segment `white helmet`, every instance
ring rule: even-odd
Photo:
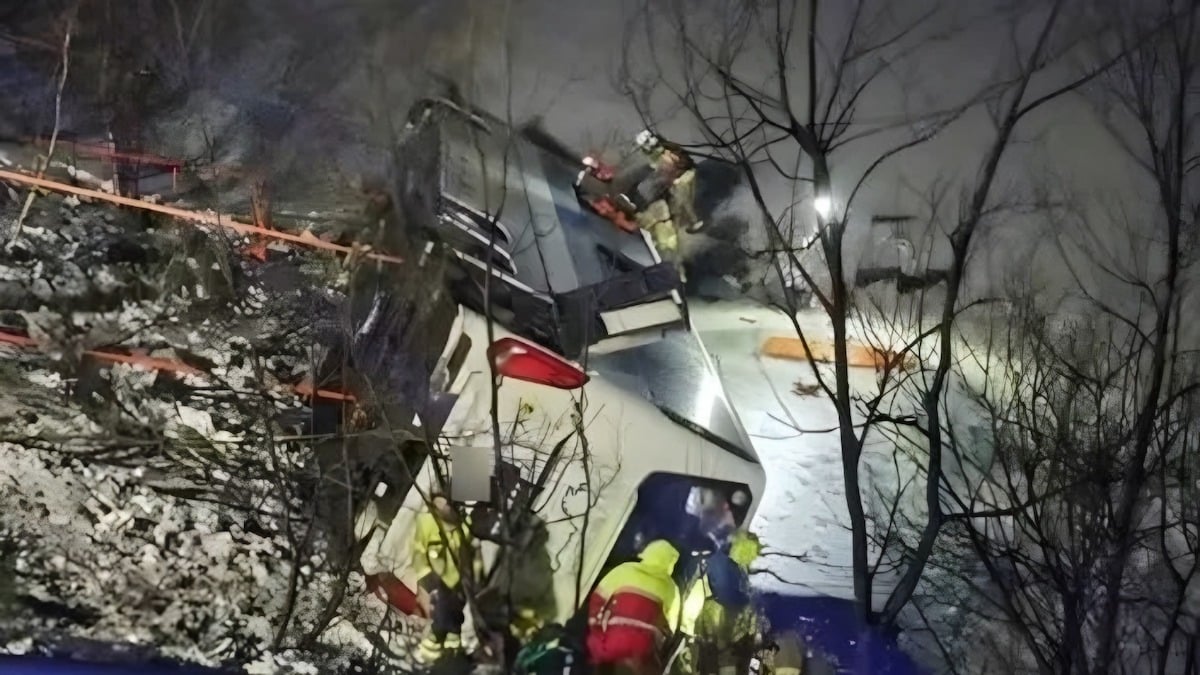
[[[593,157],[589,155],[584,157],[582,161],[584,166],[592,169],[597,168],[598,162]]]
[[[647,129],[639,132],[635,138],[635,142],[638,147],[644,151],[652,151],[658,144],[658,139],[653,132]]]

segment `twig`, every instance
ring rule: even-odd
[[[46,154],[37,172],[37,178],[42,178],[52,159],[60,129],[62,97],[68,74],[70,61],[69,55],[71,36],[73,29],[73,17],[69,17],[66,23],[61,54],[62,68],[56,92],[54,122],[52,133]],[[27,217],[36,195],[36,188],[30,188],[20,213],[15,223],[12,235],[8,242],[6,247],[10,247],[18,240],[24,221]]]

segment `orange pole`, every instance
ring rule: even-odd
[[[29,337],[0,331],[0,342],[7,343],[22,347],[36,347],[38,343]]]
[[[322,389],[314,390],[311,382],[307,380],[299,384],[293,386],[293,391],[303,397],[309,397],[316,396],[322,398],[345,401],[351,401],[355,400],[353,396],[345,393]]]
[[[192,222],[222,227],[244,235],[257,235],[271,239],[286,241],[303,246],[331,251],[345,255],[354,253],[354,248],[321,240],[309,233],[300,235],[255,226],[235,221],[228,217],[223,218],[217,214],[203,213],[149,202],[90,189],[78,187],[55,181],[6,170],[0,170],[0,180],[6,180],[68,194],[102,200],[120,205],[159,213]],[[405,262],[401,257],[369,252],[364,254],[364,258],[398,264]]]
[[[203,372],[181,361],[141,355],[129,355],[99,350],[88,350],[83,354],[111,363],[123,363],[131,365],[142,365],[154,370],[173,372],[183,375],[203,375]]]

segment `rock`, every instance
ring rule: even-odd
[[[31,291],[34,296],[43,301],[49,301],[53,296],[53,291],[48,281],[42,278],[36,278],[32,284]]]

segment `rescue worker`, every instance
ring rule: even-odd
[[[581,635],[577,636],[565,627],[557,624],[551,624],[542,628],[521,647],[516,656],[513,666],[513,672],[517,675],[570,675],[583,671],[585,647],[580,643]]]
[[[636,232],[639,227],[639,220],[635,217],[631,218],[629,214],[631,210],[626,206],[622,205],[620,199],[607,196],[602,196],[588,203],[597,214],[605,218],[627,232]]]
[[[680,541],[692,554],[681,568],[677,569],[676,579],[684,586],[689,580],[699,578],[700,564],[713,552],[728,552],[733,535],[738,529],[734,508],[744,509],[749,497],[740,489],[728,498],[721,492],[706,488],[695,488],[689,496],[685,509],[689,515],[687,533]]]
[[[636,221],[638,226],[649,233],[654,244],[660,256],[664,261],[674,263],[679,267],[679,243],[678,230],[672,217],[670,209],[666,201],[661,199],[653,202],[644,209],[636,214]]]
[[[835,675],[836,670],[827,658],[810,646],[807,640],[795,631],[787,631],[775,638],[773,648],[768,653],[768,657],[771,675]]]
[[[749,498],[743,490],[737,490],[726,500],[722,500],[718,507],[706,511],[701,517],[701,529],[714,544],[717,550],[728,550],[738,529],[737,518],[734,513],[735,508],[742,511],[747,507]]]
[[[677,178],[672,182],[669,193],[669,206],[676,222],[684,227],[687,232],[692,233],[699,232],[703,227],[704,221],[700,221],[695,211],[695,183],[696,173],[693,168],[688,168]]]
[[[491,578],[501,580],[507,585],[506,602],[510,604],[508,608],[508,630],[513,639],[520,644],[528,643],[544,626],[545,620],[555,614],[557,605],[553,585],[545,582],[554,575],[556,569],[549,550],[549,532],[545,523],[533,513],[517,527],[517,543],[510,544],[509,554],[502,558]]]
[[[431,509],[417,516],[413,566],[417,573],[419,587],[428,597],[430,625],[426,636],[419,645],[417,659],[426,663],[437,661],[444,653],[462,650],[461,629],[464,619],[465,599],[459,565],[475,563],[474,546],[468,524],[460,517],[445,495],[435,493],[430,500]]]
[[[680,273],[681,281],[685,281],[683,268],[679,256],[679,241],[678,232],[681,227],[689,232],[698,231],[702,225],[695,214],[694,205],[695,172],[685,153],[678,146],[666,147],[651,131],[643,130],[635,139],[636,146],[646,157],[653,172],[637,187],[647,205],[637,215],[638,225],[650,234],[662,258],[666,261],[674,262]]]
[[[582,163],[584,167],[580,174],[577,178],[576,185],[578,185],[584,180],[584,174],[592,176],[598,180],[605,183],[611,183],[614,177],[614,168],[598,160],[593,155],[588,155],[583,158]]]
[[[702,225],[698,220],[694,210],[694,199],[695,171],[691,161],[682,147],[674,144],[666,144],[650,131],[642,131],[637,138],[637,146],[646,157],[648,163],[652,170],[648,183],[641,191],[650,199],[661,199],[665,195],[676,223],[682,226],[690,232],[698,231]]]
[[[684,599],[681,632],[695,637],[690,656],[694,664],[693,672],[699,675],[741,675],[746,674],[757,647],[760,624],[750,596],[749,567],[762,551],[757,535],[740,528],[733,535],[727,550],[720,550],[709,556],[698,579],[689,585]]]
[[[633,232],[639,228],[633,216],[636,212],[636,208],[625,196],[614,190],[611,184],[613,177],[613,169],[590,156],[583,158],[583,168],[576,177],[575,187],[580,199],[599,215],[614,223],[624,231]]]
[[[663,671],[663,650],[677,626],[680,610],[679,592],[672,575],[680,553],[666,540],[658,539],[648,543],[637,561],[620,564],[605,575],[589,599],[586,644],[589,661],[601,673],[659,674]]]

